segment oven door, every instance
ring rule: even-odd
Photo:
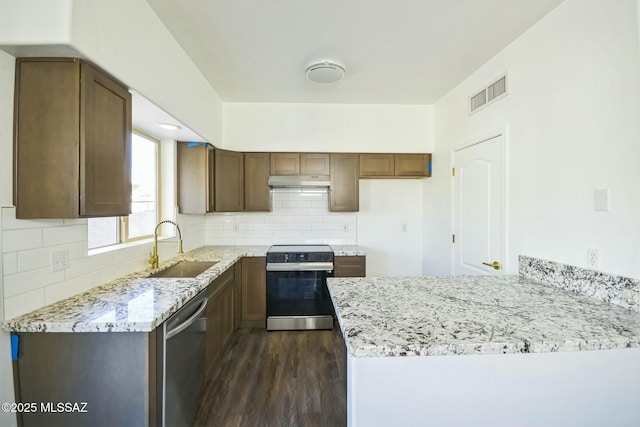
[[[326,284],[326,278],[332,276],[332,271],[267,271],[266,296],[267,322],[267,330],[323,329],[333,329],[333,308]]]

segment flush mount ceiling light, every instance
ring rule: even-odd
[[[324,60],[318,60],[308,65],[305,72],[307,78],[311,81],[318,83],[333,83],[343,79],[345,72],[345,67],[341,64],[333,60],[326,59]]]
[[[181,129],[181,127],[177,125],[166,123],[157,123],[157,127],[158,126],[163,129],[170,130],[177,130]]]

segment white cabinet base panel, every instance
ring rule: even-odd
[[[640,348],[550,353],[512,354],[496,354],[464,356],[406,357],[347,357],[347,399],[349,427],[427,426],[489,426],[493,427],[558,426],[594,427],[639,425],[640,420]]]

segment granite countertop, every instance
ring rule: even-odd
[[[422,356],[549,352],[640,347],[640,313],[559,288],[516,276],[470,276],[464,277],[355,278],[328,278],[329,289],[349,354],[355,357]]]
[[[244,256],[265,257],[269,246],[205,246],[164,261],[158,270],[163,270],[181,261],[218,261],[216,264],[195,278],[148,278],[147,276],[156,270],[149,268],[133,273],[87,291],[1,323],[1,329],[14,332],[150,332],[158,326]],[[332,247],[336,256],[365,255],[364,251],[356,246],[341,246],[337,245]]]

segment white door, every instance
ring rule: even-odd
[[[504,152],[504,136],[500,135],[479,143],[454,151],[454,275],[502,275],[505,254],[505,227]]]

